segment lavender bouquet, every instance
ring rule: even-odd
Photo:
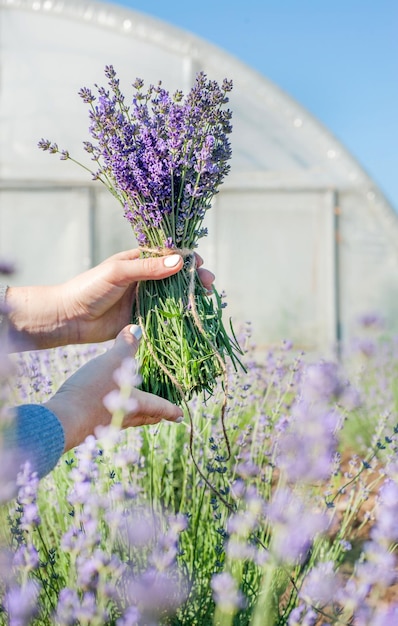
[[[197,276],[194,251],[200,238],[207,234],[203,221],[212,199],[230,168],[231,147],[228,137],[231,131],[231,111],[224,108],[233,83],[224,79],[221,87],[201,72],[197,75],[195,84],[185,98],[180,90],[172,95],[159,84],[144,90],[144,82],[138,78],[133,84],[134,92],[131,104],[125,102],[114,67],[108,65],[104,70],[109,83],[106,88],[96,85],[97,97],[86,87],[78,93],[90,107],[90,133],[93,141],[84,142],[84,147],[96,165],[96,170],[87,169],[108,188],[121,204],[144,256],[161,255],[178,251],[185,259],[183,271],[162,281],[146,281],[138,284],[131,320],[141,326],[144,337],[138,356],[141,366],[142,388],[179,404],[201,391],[211,395],[220,375],[226,380],[226,358],[230,358],[235,368],[240,362],[238,356],[240,350],[231,327],[232,338],[228,336],[222,321],[222,302],[216,290],[210,295],[206,293]],[[38,147],[78,163],[68,152],[47,140],[41,140]]]

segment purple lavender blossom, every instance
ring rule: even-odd
[[[147,281],[145,295],[139,285],[131,319],[141,324],[148,319],[147,342],[140,349],[142,383],[141,388],[179,404],[183,392],[188,400],[197,392],[204,391],[211,394],[219,377],[225,374],[224,362],[230,357],[236,367],[243,366],[237,354],[242,354],[239,345],[225,333],[219,313],[220,304],[217,298],[211,299],[204,291],[194,267],[194,251],[199,238],[207,234],[202,223],[214,197],[230,168],[231,148],[229,139],[232,113],[226,106],[233,83],[226,80],[220,85],[200,72],[188,94],[168,92],[160,82],[144,90],[143,80],[137,79],[133,85],[134,91],[128,104],[120,89],[114,66],[106,66],[107,86],[96,86],[95,94],[88,88],[80,89],[80,96],[89,108],[91,141],[84,141],[84,148],[94,162],[93,170],[79,163],[107,187],[122,206],[144,256],[162,254],[165,248],[185,251],[186,261],[182,272],[177,277],[161,281]],[[172,320],[177,314],[183,321],[181,340],[190,350],[180,352],[180,342],[170,341],[172,324],[164,323],[169,314]],[[71,159],[69,153],[43,138],[38,144],[41,149],[60,155],[61,159]],[[111,409],[119,406],[114,393],[109,399]],[[197,362],[201,362],[204,367],[197,368]],[[173,308],[178,303],[178,312]]]
[[[58,602],[55,615],[56,623],[62,626],[73,626],[76,622],[76,612],[79,605],[80,601],[77,591],[68,587],[64,587],[59,593]]]
[[[379,508],[377,518],[377,522],[371,532],[371,536],[372,540],[377,542],[382,545],[387,545],[398,542],[398,484],[393,480],[389,478],[382,486],[379,492]]]
[[[27,572],[38,568],[40,563],[39,554],[35,546],[30,543],[28,544],[22,543],[16,551],[14,556],[13,563],[14,566],[23,570]]]
[[[352,408],[355,404],[354,398],[355,392],[342,378],[336,364],[325,362],[307,366],[303,373],[298,396],[290,409],[290,415],[281,417],[278,426],[281,433],[277,441],[277,462],[279,467],[283,469],[289,482],[305,482],[309,483],[327,479],[333,470],[335,457],[337,450],[337,433],[342,426],[343,419],[336,405],[341,402]]]
[[[16,476],[23,460],[18,458],[18,453],[11,450],[5,450],[2,443],[0,441],[0,452],[2,468],[0,479],[0,503],[8,502],[14,497],[16,496],[17,492]]]
[[[325,514],[311,507],[301,498],[288,488],[277,490],[267,506],[267,516],[272,528],[272,537],[270,551],[279,563],[299,563],[304,561],[315,538],[327,529],[329,521]]]
[[[331,473],[337,446],[336,430],[341,423],[341,417],[337,411],[325,408],[311,406],[304,402],[299,401],[292,407],[290,419],[286,421],[286,426],[279,438],[277,445],[277,458],[278,466],[285,471],[288,480],[292,482],[311,482],[326,479]]]
[[[103,624],[108,623],[109,617],[107,611],[101,608],[97,600],[96,594],[92,591],[86,591],[79,595],[76,590],[66,587],[60,591],[55,614],[56,622],[59,626],[73,626],[77,623],[87,624],[94,623]]]
[[[15,263],[8,261],[4,259],[0,259],[0,275],[7,276],[14,274],[16,270]]]
[[[193,247],[196,239],[206,233],[200,228],[191,228],[191,224],[200,225],[214,195],[230,168],[231,149],[228,137],[231,131],[231,112],[223,107],[228,101],[227,93],[232,90],[232,82],[225,80],[221,86],[207,78],[202,72],[197,75],[194,86],[185,98],[180,91],[172,95],[159,84],[149,86],[145,94],[141,78],[135,81],[131,106],[127,106],[119,86],[119,80],[113,67],[108,65],[105,70],[109,88],[99,87],[95,96],[89,88],[82,88],[79,93],[83,101],[90,106],[90,131],[93,141],[84,143],[84,147],[99,167],[93,176],[112,185],[124,208],[125,216],[132,224],[139,245],[153,245],[154,231],[160,230],[162,238],[158,238],[158,246],[165,247]],[[40,149],[59,153],[63,159],[69,158],[69,154],[43,138],[39,143]],[[186,239],[187,232],[191,232],[191,241]]]
[[[140,384],[141,380],[139,375],[138,364],[137,360],[133,358],[127,358],[122,361],[120,366],[114,372],[113,376],[114,380],[120,389],[124,389],[125,388],[130,389]]]
[[[78,623],[86,624],[95,623],[105,624],[109,621],[109,616],[106,610],[101,608],[98,603],[97,598],[95,593],[91,591],[87,591],[82,594],[82,597],[80,603],[76,608],[76,619]]]
[[[308,608],[306,605],[302,604],[292,610],[289,616],[288,626],[315,626],[319,618],[319,614],[312,608]]]
[[[223,573],[213,575],[211,582],[211,586],[213,591],[213,595],[216,605],[225,613],[234,613],[241,608],[243,608],[245,601],[243,594],[238,588],[237,582],[229,572],[221,572]]]
[[[131,397],[125,397],[123,393],[119,390],[115,389],[108,393],[103,399],[103,403],[105,407],[111,414],[115,414],[120,412],[126,415],[134,411],[137,407],[137,400]]]
[[[398,603],[394,603],[387,607],[378,607],[372,616],[372,621],[366,626],[391,626],[394,624],[398,624]]]
[[[389,477],[381,487],[379,495],[379,505],[376,511],[376,519],[370,534],[370,540],[364,544],[361,558],[356,564],[354,577],[348,581],[346,585],[341,591],[341,600],[344,604],[352,607],[355,615],[355,623],[359,626],[372,626],[377,623],[376,616],[384,625],[384,616],[391,616],[388,611],[379,613],[372,600],[383,594],[389,587],[397,582],[397,556],[390,548],[397,540],[397,524],[396,520],[397,502],[397,483]],[[392,608],[392,616],[396,609]]]
[[[343,394],[345,386],[340,376],[338,367],[335,363],[329,362],[320,362],[320,363],[307,366],[302,381],[302,396],[309,402],[329,402],[340,397]]]
[[[307,575],[298,595],[309,605],[324,606],[333,602],[337,599],[341,585],[341,581],[335,569],[335,564],[332,560],[325,562],[321,562],[311,569]]]
[[[130,510],[125,510],[118,520],[118,535],[125,545],[141,549],[151,545],[155,541],[156,537],[160,530],[160,520],[151,510],[136,506]]]
[[[359,324],[365,328],[373,328],[379,330],[383,328],[385,324],[384,320],[379,313],[375,312],[368,312],[359,316],[358,320]]]
[[[139,624],[141,620],[141,614],[136,606],[129,606],[124,612],[123,616],[116,621],[116,626],[135,626]]]
[[[95,592],[97,588],[98,582],[101,579],[103,594],[107,594],[111,597],[115,596],[115,581],[119,580],[127,567],[116,554],[110,555],[100,548],[96,548],[91,554],[80,553],[76,559],[77,581],[78,587],[87,591],[91,590]],[[104,584],[107,580],[114,581],[113,585],[108,585]]]
[[[377,343],[374,338],[366,337],[361,337],[356,342],[356,350],[364,356],[369,358],[373,357],[376,353],[377,349]]]
[[[356,574],[360,583],[360,588],[365,589],[374,586],[380,586],[385,589],[397,581],[397,560],[395,555],[384,547],[374,542],[370,541],[365,544],[363,555],[365,560],[359,563],[356,570]]]
[[[175,568],[170,568],[166,571],[159,571],[155,568],[148,568],[145,572],[131,579],[128,588],[128,595],[130,599],[131,605],[137,607],[139,612],[144,618],[143,623],[158,623],[159,616],[173,614],[183,602],[186,596],[184,589],[180,581],[180,576]]]
[[[245,488],[242,494],[244,497],[244,508],[233,514],[230,517],[227,524],[227,529],[229,534],[233,534],[237,538],[245,538],[250,536],[258,527],[263,520],[263,516],[265,512],[266,508],[264,500],[260,497],[255,488],[249,486],[248,488]],[[234,488],[234,494],[237,495],[237,487],[241,481],[235,483]]]
[[[28,626],[32,621],[38,611],[37,601],[39,594],[39,588],[36,582],[29,580],[21,586],[12,586],[7,592],[5,596],[4,605],[6,609],[8,617],[8,622],[9,626]]]
[[[180,535],[187,527],[187,518],[180,514],[168,518],[168,529],[157,537],[157,541],[148,562],[156,567],[158,572],[163,572],[173,567],[176,561],[176,558],[179,552],[179,543]]]

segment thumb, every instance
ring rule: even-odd
[[[114,345],[112,349],[119,353],[121,357],[133,356],[136,354],[142,335],[142,331],[139,325],[130,324],[132,325],[128,325],[121,330],[116,337]]]

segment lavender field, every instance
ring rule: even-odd
[[[231,456],[220,424],[221,389],[205,402],[199,396],[190,401],[195,431],[190,445],[189,421],[124,431],[108,428],[61,459],[55,470],[39,483],[27,472],[19,476],[19,496],[1,508],[1,624],[148,626],[162,625],[277,626],[320,625],[391,626],[398,623],[397,549],[398,535],[398,427],[397,340],[384,338],[377,318],[367,317],[358,326],[358,341],[348,347],[340,361],[318,359],[298,351],[287,342],[259,357],[251,343],[249,323],[241,339],[247,373],[230,371],[226,424]],[[95,347],[24,354],[16,359],[18,371],[13,389],[16,401],[43,402],[69,373],[103,347]]]

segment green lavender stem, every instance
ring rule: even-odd
[[[196,276],[194,296],[196,311],[202,327],[199,328],[188,299],[191,276],[186,267],[180,273],[160,281],[146,281],[141,283],[139,291],[139,309],[141,320],[144,325],[146,341],[142,342],[138,355],[141,369],[142,389],[165,398],[174,403],[181,403],[181,389],[186,400],[191,398],[194,394],[202,392],[212,395],[218,379],[223,372],[219,357],[225,362],[226,357],[231,357],[234,363],[238,362],[236,354],[240,349],[229,340],[222,322],[219,302],[206,295],[200,282]],[[133,322],[138,323],[136,308],[133,312]]]

